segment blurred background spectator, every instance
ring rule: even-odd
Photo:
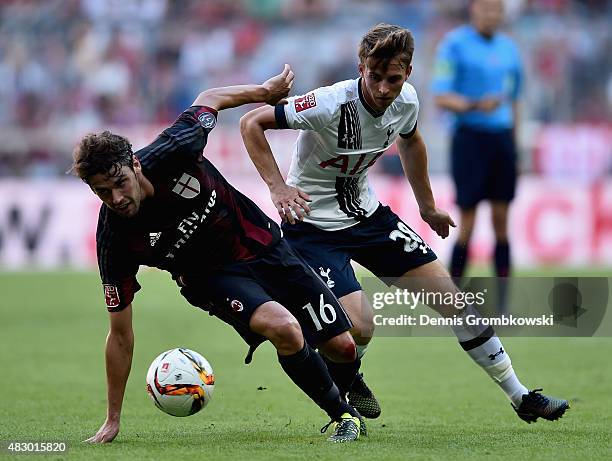
[[[290,62],[297,76],[294,91],[300,93],[324,84],[356,76],[356,49],[358,38],[375,22],[393,22],[412,29],[417,42],[411,81],[418,90],[421,102],[419,126],[428,140],[433,173],[447,171],[445,116],[434,108],[429,88],[435,48],[444,33],[464,21],[467,0],[238,0],[234,1],[200,0],[3,0],[0,9],[0,176],[58,176],[66,170],[73,144],[82,133],[106,127],[158,127],[173,120],[201,90],[214,86],[263,81]],[[522,124],[523,169],[560,176],[576,173],[588,181],[611,170],[610,123],[612,108],[612,3],[605,0],[507,0],[508,20],[505,29],[521,47],[527,72]],[[566,167],[574,152],[567,152],[567,140],[578,137],[591,155],[584,168]],[[235,123],[243,112],[236,110],[223,115],[222,123]],[[396,163],[388,157],[382,168],[392,173],[398,171]],[[546,128],[556,129],[554,137]]]

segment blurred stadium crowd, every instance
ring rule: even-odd
[[[416,38],[416,50],[411,81],[421,96],[420,128],[425,131],[430,149],[444,157],[440,140],[449,120],[434,109],[429,87],[436,45],[445,32],[466,20],[466,0],[226,0],[1,0],[0,11],[0,176],[61,176],[69,164],[71,148],[79,134],[103,128],[158,125],[171,121],[206,87],[263,81],[290,63],[296,72],[295,93],[356,76],[356,48],[359,37],[375,22],[392,22],[411,28]],[[523,118],[525,129],[543,124],[572,123],[609,126],[612,113],[612,2],[605,0],[507,0],[507,30],[520,44],[526,70],[526,93],[523,99]],[[235,123],[242,113],[239,109],[224,115],[223,122]],[[444,163],[432,161],[433,170],[443,171]]]

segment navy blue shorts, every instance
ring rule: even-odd
[[[482,200],[487,200],[509,202],[514,198],[515,194],[517,175],[517,154],[511,130],[491,132],[464,127],[460,127],[455,131],[452,141],[451,162],[453,179],[455,184],[457,205],[463,209],[473,208]]]
[[[268,301],[277,301],[294,315],[300,324],[304,336],[310,345],[314,347],[350,329],[352,324],[336,297],[328,287],[303,259],[282,239],[278,244],[255,260],[230,264],[208,275],[182,275],[181,280],[185,286],[181,290],[182,295],[193,305],[201,308],[231,325],[253,349],[267,339],[250,330],[249,323],[252,315],[259,306]]]
[[[285,238],[323,279],[332,290],[336,296],[340,297],[362,289],[349,262],[353,260],[365,267],[378,277],[387,279],[386,283],[390,280],[398,279],[408,271],[437,259],[436,255],[426,243],[387,206],[380,205],[374,214],[354,226],[336,231],[324,231],[308,223],[300,222],[293,225],[285,223],[282,227]]]

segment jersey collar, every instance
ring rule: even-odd
[[[358,92],[360,101],[366,110],[375,118],[381,117],[384,113],[384,111],[382,112],[378,112],[368,104],[362,92],[362,88],[361,86],[362,80],[361,76],[358,80]]]
[[[469,23],[467,26],[471,34],[478,39],[485,42],[486,43],[491,43],[495,41],[498,35],[498,34],[497,30],[492,36],[488,37],[485,36],[480,33],[473,24]]]

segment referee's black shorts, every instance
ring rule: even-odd
[[[452,174],[455,185],[457,205],[463,209],[473,208],[482,200],[509,202],[514,198],[515,194],[517,175],[517,158],[516,149],[511,130],[491,131],[480,130],[469,127],[461,126],[456,129],[452,139],[451,158]]]

